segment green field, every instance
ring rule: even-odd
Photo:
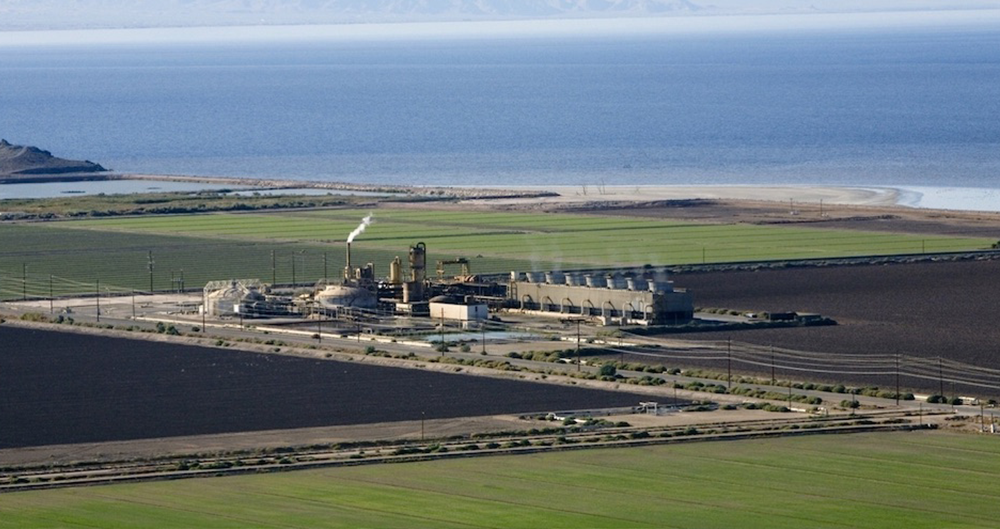
[[[450,255],[507,257],[513,253],[533,259],[585,266],[632,266],[646,264],[680,264],[758,260],[931,252],[989,248],[993,240],[937,236],[923,236],[782,226],[764,226],[744,224],[711,224],[587,215],[495,212],[439,211],[406,209],[377,209],[375,222],[358,241],[360,247],[403,250],[418,240],[426,242],[430,250]],[[66,225],[107,230],[263,240],[286,240],[332,243],[343,239],[369,211],[348,209],[263,215],[210,215],[77,221]]]
[[[787,259],[956,251],[989,248],[992,239],[927,236],[796,227],[698,223],[586,215],[379,208],[374,210],[375,223],[355,241],[355,264],[373,261],[380,276],[387,273],[389,260],[398,255],[405,259],[409,246],[423,240],[428,245],[428,264],[432,272],[437,259],[470,258],[474,273],[501,273],[513,270],[566,270],[603,267],[629,267]],[[257,278],[267,281],[308,283],[326,277],[338,278],[344,263],[344,239],[370,211],[357,208],[253,214],[228,213],[100,219],[0,226],[0,298],[43,297],[49,293],[49,275],[53,275],[55,294],[85,292],[95,290],[97,280],[116,290],[149,290],[148,253],[154,253],[154,290],[170,289],[183,271],[186,286],[199,286],[212,279]]]
[[[895,433],[815,436],[732,442],[708,442],[625,449],[610,449],[328,469],[275,474],[66,489],[0,495],[0,527],[599,527],[800,528],[804,527],[931,528],[993,527],[1000,518],[1000,480],[1000,440],[993,437],[939,433]]]

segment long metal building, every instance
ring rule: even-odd
[[[629,276],[618,274],[565,274],[558,272],[543,273],[531,272],[524,274],[512,272],[508,296],[520,309],[555,316],[567,316],[580,315],[601,320],[604,324],[653,325],[680,324],[692,320],[694,307],[691,294],[684,289],[675,289],[671,281],[650,279],[641,275]]]

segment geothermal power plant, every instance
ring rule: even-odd
[[[346,264],[341,278],[335,281],[321,280],[308,292],[283,290],[254,279],[232,279],[209,282],[204,288],[202,312],[214,318],[261,318],[316,317],[359,321],[401,317],[423,317],[461,322],[463,326],[472,326],[499,311],[516,312],[540,318],[575,318],[603,325],[663,325],[682,324],[692,320],[694,308],[691,293],[674,287],[665,270],[562,272],[513,271],[507,276],[480,276],[472,273],[469,261],[465,258],[437,260],[436,275],[427,274],[428,248],[422,241],[409,246],[405,262],[397,256],[388,265],[388,275],[379,276],[373,263],[355,266],[350,253],[355,240],[372,221],[369,215],[349,236],[346,242]],[[446,275],[446,266],[459,265],[461,274]]]

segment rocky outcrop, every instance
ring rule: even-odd
[[[76,173],[86,173],[107,172],[105,168],[98,164],[88,161],[69,160],[55,157],[48,151],[42,150],[37,147],[14,145],[0,138],[0,176],[38,175]]]

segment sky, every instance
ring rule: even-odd
[[[463,21],[491,21],[537,19],[642,18],[697,18],[738,15],[848,13],[939,11],[981,9],[1000,9],[1000,0],[515,0],[158,0],[154,2],[143,0],[0,0],[0,32],[79,29],[144,28],[226,26],[254,26]]]

